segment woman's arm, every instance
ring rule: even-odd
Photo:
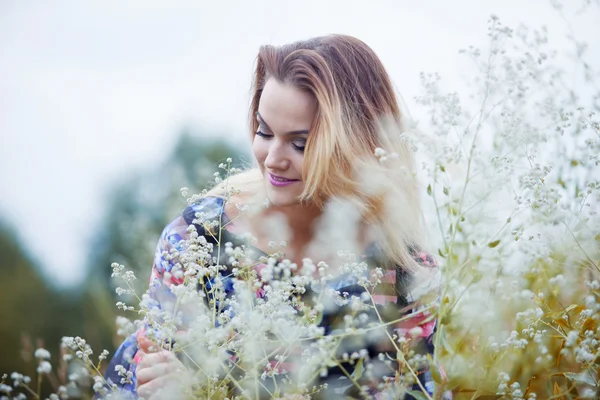
[[[179,216],[168,224],[163,230],[157,243],[146,300],[147,305],[156,312],[160,312],[168,310],[173,302],[174,296],[170,289],[172,285],[180,284],[180,280],[170,272],[177,263],[176,258],[167,257],[168,254],[173,254],[173,250],[177,250],[180,242],[188,238],[187,224],[183,218]],[[135,393],[137,381],[137,366],[141,360],[142,353],[137,339],[145,337],[150,328],[147,323],[142,328],[125,339],[115,353],[106,371],[105,377],[108,382],[115,385],[123,391]]]
[[[161,338],[159,330],[153,328],[153,324],[147,322],[152,319],[160,319],[161,314],[172,312],[176,303],[176,296],[171,290],[172,286],[181,284],[183,280],[183,274],[181,259],[185,254],[184,242],[190,238],[189,226],[193,224],[196,213],[202,213],[208,219],[220,218],[223,208],[222,200],[215,198],[204,198],[200,203],[186,208],[182,214],[166,225],[159,238],[156,248],[147,295],[144,301],[153,317],[146,318],[146,322],[142,328],[127,338],[116,351],[105,373],[105,377],[108,382],[117,386],[121,393],[129,393],[132,398],[137,398],[136,389],[139,383],[137,374],[138,366],[146,353],[140,349],[139,340],[143,341],[149,335],[165,340],[173,338]],[[141,367],[152,367],[151,361],[159,358],[152,356]],[[199,235],[204,235],[203,227],[194,224]],[[143,384],[150,383],[153,379],[145,378]]]

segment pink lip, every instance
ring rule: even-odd
[[[300,180],[295,179],[295,180],[285,178],[274,175],[269,173],[269,182],[273,185],[278,187],[282,187],[287,186],[296,182]]]

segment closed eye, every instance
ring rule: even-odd
[[[296,139],[295,139],[291,142],[293,149],[302,153],[304,152],[306,143],[306,139],[304,138],[298,138]],[[266,140],[269,140],[271,139],[275,136],[271,134],[267,134],[259,130],[258,130],[254,133],[258,136]]]
[[[266,139],[269,139],[273,137],[273,135],[266,134],[263,132],[259,130],[256,132],[256,136],[257,135]]]
[[[293,141],[292,142],[292,146],[293,146],[295,150],[297,150],[301,152],[304,152],[306,143],[306,139],[297,139]]]

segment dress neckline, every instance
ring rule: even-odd
[[[227,233],[247,243],[247,246],[251,248],[254,252],[258,253],[258,259],[262,256],[266,257],[270,257],[270,255],[247,240],[242,239],[243,232],[236,231],[238,227],[227,214],[225,211],[225,199],[218,196],[206,196],[204,199],[210,198],[219,202],[221,216],[222,218],[221,225],[226,225],[229,227],[234,227],[235,229],[231,230],[224,228]],[[358,257],[362,260],[369,258],[376,257],[379,252],[377,249],[377,243],[374,241],[370,243]]]

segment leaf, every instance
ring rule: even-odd
[[[428,398],[425,394],[420,391],[412,390],[410,390],[406,392],[406,393],[414,397],[415,399],[420,400],[428,400]]]
[[[563,397],[561,395],[560,397],[558,396],[562,393],[560,387],[557,382],[554,382],[553,393],[555,399],[563,399]]]
[[[443,380],[438,366],[429,353],[428,355],[427,353],[427,359],[429,367],[429,370],[434,381],[436,383],[441,385],[443,382]]]
[[[584,332],[587,330],[595,329],[595,322],[593,318],[590,317],[586,319],[582,325],[581,331]],[[600,372],[600,369],[599,370]]]
[[[564,374],[564,376],[570,380],[575,382],[579,382],[596,387],[596,383],[589,374],[584,371],[578,374],[576,373],[566,372]]]
[[[595,241],[596,241],[600,242],[600,234],[598,234],[594,237]]]
[[[363,360],[361,357],[356,363],[352,376],[355,380],[359,380],[362,377],[363,373]]]
[[[569,329],[571,328],[569,323],[563,318],[561,317],[557,317],[554,321],[556,324],[565,329]]]
[[[450,324],[452,320],[452,316],[450,312],[446,312],[442,317],[440,321],[440,325],[448,325]],[[455,352],[450,346],[447,342],[443,335],[442,337],[442,342],[449,347],[447,349],[450,354],[454,354]]]
[[[557,362],[556,360],[556,364],[557,368],[560,364],[560,362],[562,354],[562,350],[564,347],[566,343],[566,340],[563,339],[560,347],[558,353]]]
[[[427,193],[430,197],[432,194],[432,189],[430,183],[427,187]]]
[[[500,240],[495,240],[495,241],[488,243],[488,247],[493,248],[495,248],[500,242]]]
[[[573,232],[577,232],[581,230],[586,226],[589,219],[590,218],[584,218],[578,222],[572,230]]]
[[[446,195],[449,195],[449,188],[445,186],[443,189],[443,193]]]
[[[446,171],[444,166],[443,165],[439,165],[440,170],[443,172],[445,172]]]
[[[442,258],[446,258],[446,256],[442,253],[441,249],[438,249],[438,253]]]
[[[577,314],[584,310],[586,307],[580,304],[572,304],[565,309],[565,313],[568,313],[572,311],[575,311],[575,314]]]

